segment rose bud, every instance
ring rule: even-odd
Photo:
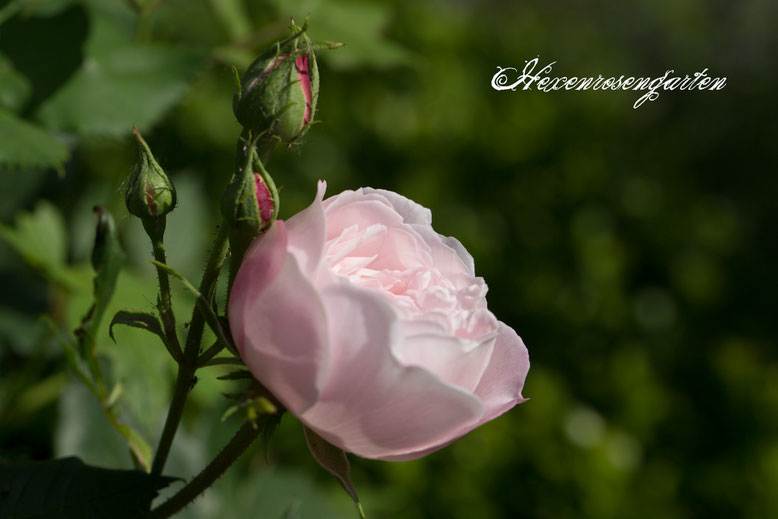
[[[272,179],[256,156],[253,147],[243,171],[235,175],[226,189],[222,199],[222,214],[226,222],[232,229],[249,234],[252,238],[270,226],[275,219],[278,209],[278,194]]]
[[[250,65],[240,80],[233,102],[234,113],[241,125],[255,133],[277,138],[285,144],[290,144],[304,135],[312,124],[317,102],[319,87],[319,78],[317,65],[312,43],[306,34],[307,24],[301,29],[292,22],[293,36],[274,45]]]
[[[285,222],[280,220],[249,246],[229,295],[228,313],[231,332],[239,353],[254,376],[309,428],[334,446],[363,457],[387,460],[411,460],[441,448],[525,400],[521,393],[529,367],[528,352],[520,337],[487,309],[484,279],[475,276],[473,259],[456,239],[438,235],[431,226],[431,211],[396,193],[368,188],[344,192],[323,201],[326,184],[321,181],[313,204]]]
[[[142,219],[155,218],[163,216],[172,211],[176,204],[176,192],[172,183],[155,159],[149,147],[136,127],[133,130],[139,145],[140,159],[129,179],[125,192],[125,200],[129,213]]]
[[[246,250],[254,238],[272,225],[277,215],[279,206],[279,195],[272,178],[265,169],[257,155],[256,142],[251,142],[247,148],[244,169],[235,173],[222,198],[221,210],[225,223],[228,227],[231,254],[230,267],[230,287]]]

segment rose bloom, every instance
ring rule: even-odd
[[[243,360],[256,378],[308,427],[334,445],[362,457],[389,460],[408,460],[421,457],[446,445],[523,401],[521,391],[529,366],[528,352],[520,337],[487,309],[484,279],[475,276],[473,259],[456,239],[439,235],[431,228],[431,211],[396,193],[368,188],[344,192],[323,201],[326,184],[320,181],[315,202],[286,222],[278,221],[249,247],[235,280],[229,299],[229,318],[232,335]]]

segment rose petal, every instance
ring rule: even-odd
[[[402,218],[384,202],[380,200],[363,199],[346,205],[338,206],[325,206],[326,220],[326,239],[329,240],[338,237],[344,229],[356,225],[362,230],[377,224],[383,225],[387,227],[398,227],[402,225]]]
[[[228,307],[229,319],[234,340],[242,358],[256,378],[263,384],[294,414],[302,413],[315,402],[326,377],[329,347],[325,311],[317,291],[301,272],[293,255],[286,253],[287,234],[284,222],[278,220],[266,234],[256,240],[248,250],[235,280]]]
[[[288,251],[294,255],[302,272],[311,277],[316,270],[322,258],[325,242],[327,221],[325,217],[322,201],[326,188],[326,181],[319,181],[316,196],[312,204],[289,219],[286,224],[288,231]]]
[[[361,188],[357,190],[347,190],[342,192],[337,195],[327,198],[323,203],[326,212],[332,210],[348,205],[355,202],[370,200],[378,202],[395,212],[390,202],[384,197],[377,193],[371,188]],[[373,191],[367,195],[365,189]]]
[[[371,254],[377,257],[370,265],[370,268],[377,270],[394,270],[399,271],[428,266],[433,262],[427,246],[422,239],[407,226],[389,228],[382,239],[375,239],[370,248],[360,247],[360,255],[366,256]]]
[[[259,238],[253,241],[244,256],[244,260],[239,270],[230,293],[229,308],[244,304],[248,301],[260,297],[266,288],[277,276],[285,261],[287,241],[287,232],[283,221],[278,221],[277,225],[273,226]]]
[[[454,251],[465,266],[469,274],[474,276],[475,274],[474,260],[473,258],[459,240],[453,237],[438,235],[443,243]]]
[[[303,422],[330,442],[363,457],[380,459],[432,447],[448,440],[452,434],[479,421],[483,411],[482,405],[472,394],[446,383],[423,368],[402,366],[392,355],[393,344],[401,339],[401,330],[395,312],[382,297],[349,285],[330,285],[321,291],[328,315],[332,363],[328,378],[316,404],[300,417]]]
[[[498,321],[498,335],[494,346],[494,350],[488,366],[475,390],[475,394],[483,403],[487,411],[479,423],[484,423],[502,414],[518,404],[526,400],[521,393],[530,365],[528,351],[522,340],[513,329]]]
[[[452,443],[482,424],[493,419],[509,410],[517,404],[527,400],[521,396],[521,392],[529,367],[528,352],[521,339],[512,329],[499,321],[498,336],[488,365],[474,393],[480,398],[486,408],[484,416],[476,423],[465,427],[458,431],[446,441],[437,446],[404,453],[400,453],[382,458],[387,461],[406,461],[421,458]]]
[[[434,231],[431,227],[422,225],[413,225],[412,227],[430,248],[435,266],[446,276],[457,277],[464,274],[470,277],[474,275],[474,261],[472,257],[464,248],[458,240],[450,237],[445,237]]]
[[[431,226],[432,220],[431,210],[403,196],[391,191],[366,187],[361,190],[366,194],[378,194],[387,200],[401,217],[406,224],[417,224]]]
[[[475,389],[488,365],[494,345],[494,339],[488,340],[480,344],[449,335],[427,334],[406,336],[399,350],[395,352],[399,360],[405,365],[422,367],[430,371],[448,384],[454,385],[471,392]]]

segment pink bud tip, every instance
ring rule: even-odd
[[[310,76],[308,65],[308,57],[305,53],[296,58],[295,62],[298,80],[299,80],[303,93],[306,105],[303,123],[301,126],[307,125],[311,119],[312,103]]]
[[[157,215],[157,209],[155,197],[154,189],[151,183],[147,182],[145,186],[145,200],[148,207],[152,215]]]
[[[259,173],[254,172],[256,197],[258,204],[260,216],[263,222],[268,222],[271,220],[274,209],[274,204],[271,193],[262,179]]]

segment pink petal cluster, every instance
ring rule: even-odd
[[[320,181],[315,202],[286,222],[279,221],[249,247],[234,283],[229,300],[229,320],[234,341],[249,369],[294,415],[330,443],[362,457],[389,460],[407,460],[421,457],[446,445],[523,401],[521,392],[529,366],[528,352],[519,336],[487,310],[484,279],[475,276],[472,258],[457,240],[437,234],[431,226],[431,211],[396,193],[368,188],[345,192],[323,200],[326,183]]]

